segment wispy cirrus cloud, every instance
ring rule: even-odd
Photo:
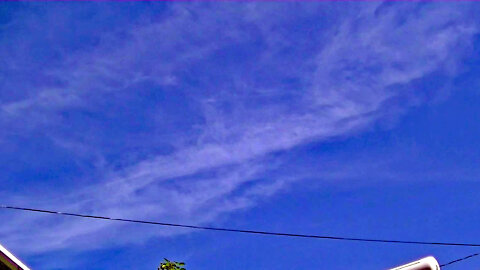
[[[302,176],[279,176],[274,173],[284,162],[270,156],[303,144],[359,132],[397,108],[415,105],[425,99],[411,83],[437,72],[448,78],[454,77],[479,26],[467,14],[473,14],[469,5],[456,6],[417,4],[344,5],[340,11],[325,5],[274,4],[226,4],[170,5],[156,20],[127,25],[124,29],[105,33],[94,46],[63,55],[56,65],[40,71],[40,75],[51,78],[21,87],[36,87],[36,91],[29,91],[1,103],[0,123],[4,129],[25,135],[41,131],[60,148],[69,150],[73,160],[86,154],[88,162],[99,164],[94,176],[102,175],[102,179],[84,181],[81,186],[73,182],[60,190],[52,186],[50,194],[64,194],[53,199],[38,195],[30,198],[7,196],[7,202],[130,218],[146,218],[198,224],[215,221],[221,214],[252,206],[261,198],[271,196]],[[137,233],[125,225],[38,217],[11,216],[12,223],[2,225],[2,233],[11,244],[19,245],[28,237],[36,240],[28,246],[32,252],[44,252],[60,248],[85,249],[88,239],[96,239],[100,246],[122,242],[140,242],[149,238],[179,232],[154,230]],[[4,67],[14,73],[27,72],[10,58]],[[26,229],[39,222],[47,225],[25,234]],[[4,77],[4,83],[10,88],[16,84]],[[10,143],[6,135],[2,143]]]

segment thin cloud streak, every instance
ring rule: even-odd
[[[199,5],[190,7],[174,4],[161,22],[132,27],[124,36],[113,36],[100,43],[95,49],[70,56],[58,69],[47,71],[51,75],[69,83],[65,88],[54,89],[46,88],[23,100],[2,104],[1,122],[8,126],[20,119],[30,122],[29,131],[52,126],[62,110],[82,109],[95,111],[93,101],[110,98],[112,92],[138,92],[141,84],[147,82],[166,91],[178,91],[192,106],[199,119],[185,131],[172,128],[167,132],[178,134],[169,142],[173,150],[134,161],[128,166],[107,168],[104,179],[85,186],[79,190],[66,192],[61,198],[38,202],[37,198],[10,199],[23,205],[51,208],[61,205],[63,210],[130,218],[144,218],[202,224],[215,221],[223,214],[254,206],[261,199],[274,195],[302,177],[280,177],[267,181],[282,163],[270,164],[269,156],[307,143],[360,132],[390,113],[391,107],[402,106],[407,108],[419,104],[415,89],[408,89],[411,83],[439,70],[453,78],[478,26],[463,17],[464,7],[453,10],[447,6],[391,5],[385,3],[367,7],[333,25],[319,48],[309,55],[301,55],[303,47],[296,47],[295,42],[276,43],[282,35],[275,29],[284,25],[272,18],[271,25],[263,23],[270,11],[261,5],[211,7]],[[128,226],[97,222],[83,222],[75,220],[50,220],[46,217],[12,216],[12,223],[0,225],[7,241],[15,247],[27,239],[36,239],[28,246],[30,252],[44,252],[62,248],[89,249],[88,239],[95,239],[100,247],[121,243],[140,243],[150,238],[181,233],[174,230],[133,232]],[[264,40],[267,49],[252,48],[246,59],[233,59],[216,70],[206,62],[227,58],[223,54],[234,47],[252,43],[258,39]],[[284,64],[285,69],[292,72],[298,81],[292,85],[281,83],[289,77],[282,73],[268,72],[270,67]],[[48,133],[56,140],[69,142],[69,131]],[[273,76],[271,85],[264,85],[254,72]],[[83,137],[85,147],[100,155],[103,151]],[[28,235],[22,233],[39,222],[45,225]],[[278,59],[281,52],[288,49],[295,55],[284,55],[285,59]],[[292,19],[292,14],[281,14],[283,19]],[[177,117],[174,122],[182,123],[186,117]],[[218,21],[230,27],[224,32]],[[396,104],[399,99],[407,100],[406,104]],[[404,15],[418,11],[418,16]],[[146,120],[156,123],[152,116]],[[203,62],[207,67],[199,70]],[[145,142],[146,150],[152,146]]]

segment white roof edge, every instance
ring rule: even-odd
[[[4,254],[12,261],[24,270],[32,270],[24,264],[17,258],[4,247],[0,244],[0,252],[2,252]]]
[[[405,265],[400,266],[390,269],[391,270],[408,270],[425,269],[425,267],[429,267],[427,268],[433,270],[437,270],[441,269],[436,259],[432,256],[428,256],[419,260],[405,264]]]
[[[432,256],[428,256],[428,257],[422,259],[424,263],[428,265],[431,269],[439,270],[440,268],[438,261]]]

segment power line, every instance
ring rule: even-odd
[[[480,254],[476,253],[459,259],[454,260],[444,264],[440,265],[440,267],[442,267],[450,265],[461,261],[466,260],[473,257],[480,255]]]
[[[275,236],[279,236],[303,238],[308,238],[332,240],[349,241],[365,242],[382,243],[403,244],[429,245],[448,246],[480,247],[480,244],[468,243],[437,242],[412,241],[380,239],[360,238],[320,235],[298,234],[251,230],[201,226],[160,222],[140,220],[107,217],[74,213],[61,212],[57,211],[39,209],[19,207],[14,206],[0,205],[0,208],[25,211],[60,215],[104,220],[125,222],[174,227],[218,231],[254,234]]]

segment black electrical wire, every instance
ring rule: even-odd
[[[398,240],[376,239],[333,236],[312,235],[274,232],[226,228],[201,226],[160,222],[128,219],[89,215],[83,214],[71,213],[48,210],[21,207],[2,205],[0,205],[0,208],[25,211],[60,215],[95,219],[126,222],[174,227],[218,231],[242,233],[276,236],[279,236],[304,238],[325,239],[330,240],[351,241],[364,242],[381,243],[404,244],[429,245],[448,246],[480,247],[480,244],[470,243],[437,242],[414,241]]]
[[[440,265],[440,267],[444,267],[461,261],[466,260],[473,257],[480,255],[480,254],[476,253],[465,257],[451,261],[447,263]]]

